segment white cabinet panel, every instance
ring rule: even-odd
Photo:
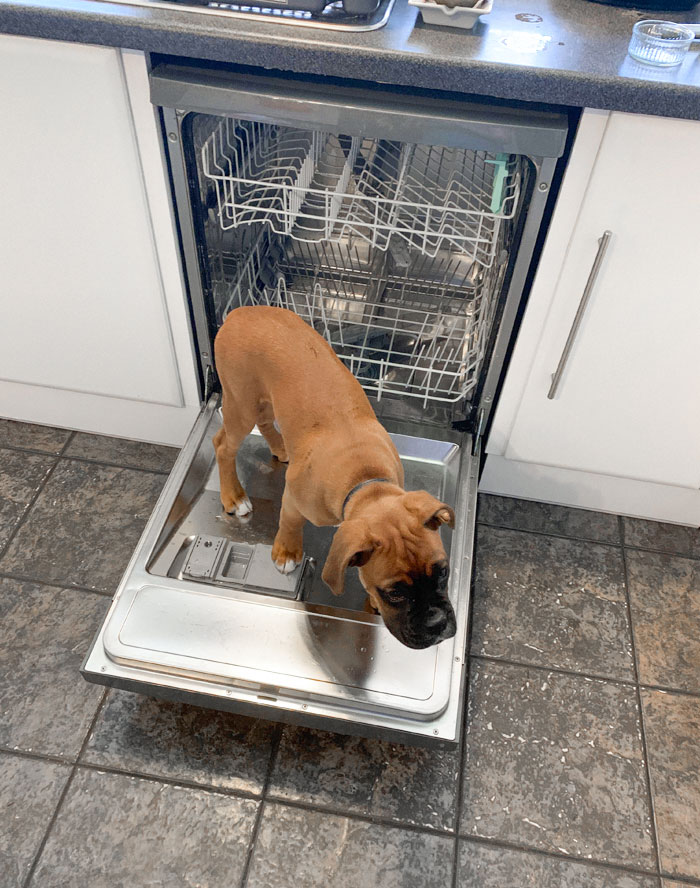
[[[665,119],[613,113],[608,123],[517,412],[500,452],[510,460],[691,488],[700,487],[700,276],[697,270],[697,251],[700,240],[700,174],[700,122]],[[597,250],[597,241],[606,228],[614,233],[555,398],[548,401],[547,393]]]
[[[0,281],[2,309],[0,328],[0,378],[8,381],[168,405],[183,405],[183,401],[120,55],[117,50],[8,36],[0,38],[0,112],[4,134],[0,142]]]

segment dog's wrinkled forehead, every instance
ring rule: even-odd
[[[401,505],[390,504],[384,513],[379,515],[372,523],[372,530],[381,541],[383,547],[387,553],[402,561],[410,562],[412,558],[418,558],[425,547],[433,538],[431,532],[414,512]]]

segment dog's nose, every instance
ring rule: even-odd
[[[443,609],[436,607],[432,607],[428,612],[425,621],[425,628],[437,633],[443,630],[447,623],[447,618]]]

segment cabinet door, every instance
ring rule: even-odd
[[[700,231],[700,174],[700,122],[654,118],[614,113],[608,123],[525,388],[503,455],[511,460],[691,488],[700,487],[700,273],[696,264]],[[604,230],[611,230],[612,236],[575,339],[555,398],[548,399],[552,375],[559,362]]]
[[[8,36],[0,38],[0,107],[3,134],[0,143],[0,266],[2,270],[2,322],[0,326],[0,380],[73,393],[85,393],[152,404],[180,406],[184,403],[132,119],[119,50]]]

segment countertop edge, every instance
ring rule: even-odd
[[[462,60],[458,63],[448,58],[419,56],[395,50],[342,45],[280,34],[278,28],[272,38],[250,33],[216,35],[210,27],[191,27],[187,33],[167,22],[105,20],[105,16],[83,12],[67,14],[63,9],[0,6],[0,33],[121,48],[240,64],[305,74],[327,75],[341,59],[343,77],[410,87],[445,88],[442,84],[447,76],[452,91],[495,98],[700,120],[700,85],[651,81],[476,60]]]

